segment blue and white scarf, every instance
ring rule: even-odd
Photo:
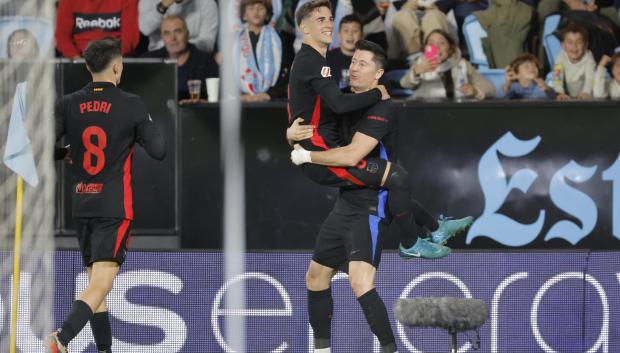
[[[256,56],[252,48],[248,27],[246,24],[242,29],[237,42],[237,52],[240,53],[239,58],[239,68],[240,88],[243,93],[254,94],[265,92],[277,82],[279,76],[282,58],[282,45],[281,40],[275,29],[268,25],[262,27],[258,42],[256,48]]]

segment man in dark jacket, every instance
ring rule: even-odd
[[[206,98],[205,79],[211,77],[219,77],[219,67],[215,61],[212,54],[200,50],[188,41],[189,34],[184,18],[175,15],[166,17],[162,22],[160,29],[162,38],[164,42],[163,48],[145,53],[142,57],[149,58],[166,58],[177,59],[178,63],[178,98],[181,103],[189,102],[190,95],[188,89],[187,80],[200,80],[201,84],[201,97]]]

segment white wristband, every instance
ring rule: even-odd
[[[291,158],[292,162],[296,165],[298,165],[306,163],[310,163],[312,162],[311,157],[311,151],[308,151],[302,148],[300,149],[294,149],[291,153]]]

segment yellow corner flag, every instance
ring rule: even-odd
[[[25,121],[26,115],[26,96],[27,82],[22,82],[17,85],[13,103],[3,161],[6,166],[17,174],[16,211],[13,280],[12,292],[9,353],[16,353],[16,338],[19,291],[21,248],[22,227],[23,213],[23,181],[36,188],[39,182],[31,144],[26,127]]]

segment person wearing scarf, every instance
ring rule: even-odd
[[[238,71],[239,75],[239,85],[241,93],[241,100],[247,102],[262,102],[286,96],[286,84],[289,67],[288,63],[283,63],[283,49],[282,42],[276,30],[269,24],[272,13],[271,4],[265,0],[242,0],[239,13],[243,22],[236,45],[236,49],[239,53]]]
[[[438,56],[429,61],[423,54],[413,58],[411,67],[401,79],[400,83],[402,87],[415,89],[412,99],[452,99],[460,97],[470,99],[481,100],[493,97],[496,91],[494,85],[483,77],[467,60],[463,59],[455,41],[444,31],[439,29],[431,32],[426,38],[424,46],[430,44],[438,46]]]

